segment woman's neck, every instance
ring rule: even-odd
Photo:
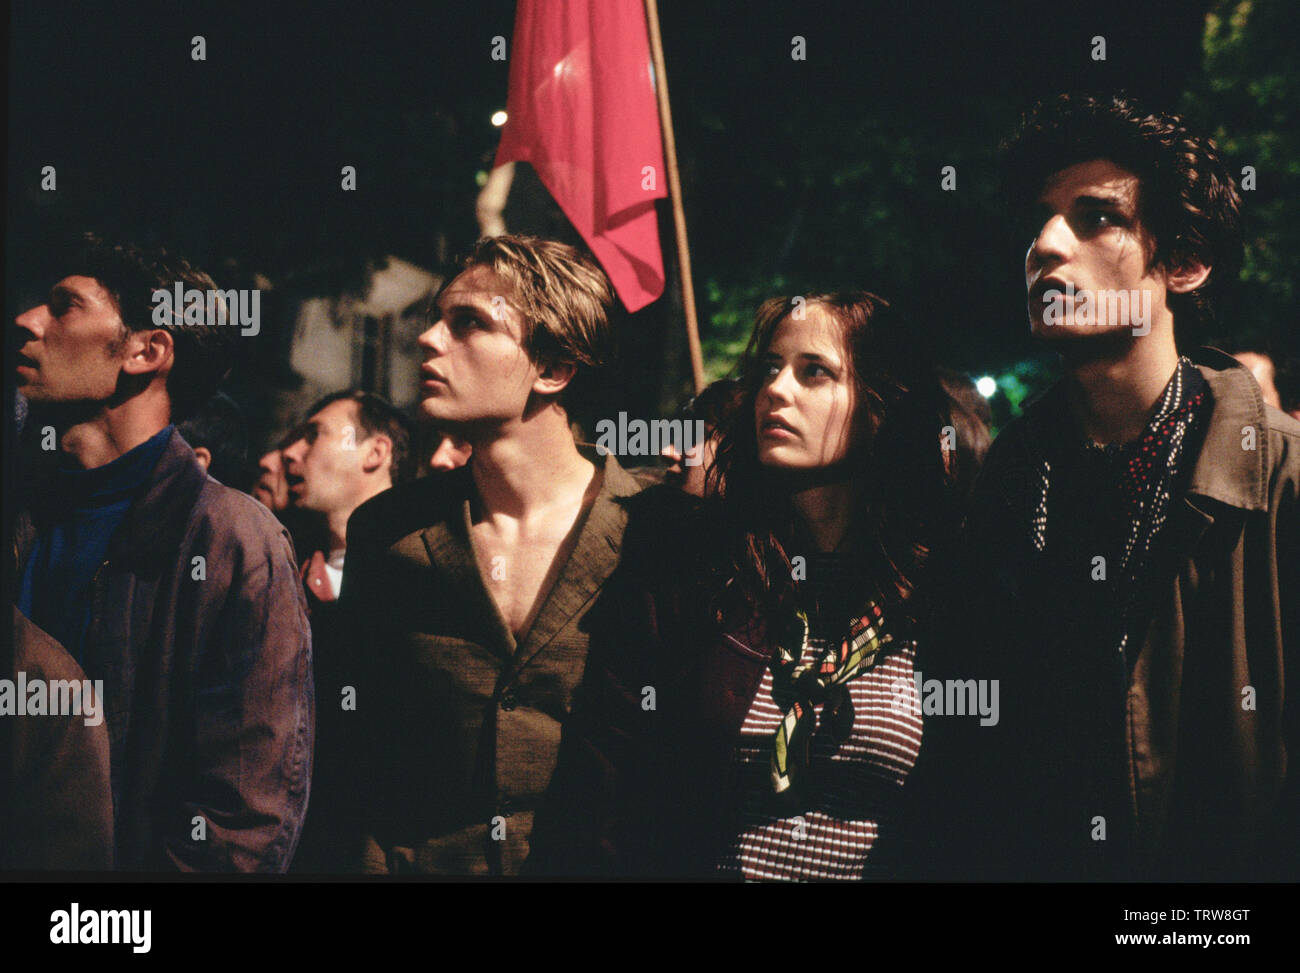
[[[852,485],[847,479],[823,483],[797,490],[791,496],[791,502],[802,525],[810,537],[818,552],[827,553],[839,550],[848,536],[852,505]]]

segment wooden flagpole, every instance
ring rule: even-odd
[[[699,336],[684,209],[682,199],[674,135],[656,0],[644,0],[655,76],[655,83],[669,183],[669,194],[671,200],[689,349],[695,392],[701,391],[705,385],[701,343]]]

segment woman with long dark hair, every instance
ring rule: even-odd
[[[741,371],[748,395],[733,424],[723,432],[713,475],[725,480],[728,490],[709,515],[728,578],[709,603],[727,644],[721,663],[708,652],[683,662],[678,688],[681,726],[733,727],[729,757],[698,763],[683,815],[706,826],[682,867],[707,870],[706,855],[720,874],[746,878],[852,879],[880,873],[877,854],[896,822],[903,786],[920,750],[923,722],[914,696],[918,595],[933,548],[955,535],[954,452],[944,449],[947,400],[934,374],[914,359],[915,336],[902,331],[887,302],[867,292],[770,299],[760,307]],[[706,733],[701,729],[678,738],[678,745],[694,747]]]
[[[913,684],[927,570],[939,547],[957,534],[956,468],[945,394],[935,373],[914,359],[915,335],[904,333],[887,302],[868,292],[853,292],[770,299],[761,306],[741,368],[743,402],[723,427],[710,477],[727,485],[685,512],[647,497],[627,528],[619,578],[607,586],[609,630],[594,641],[582,707],[565,730],[569,748],[556,775],[556,788],[585,795],[538,823],[536,871],[588,871],[768,879],[856,879],[888,873],[904,784],[920,750],[923,728]]]

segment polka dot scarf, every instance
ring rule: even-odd
[[[1128,524],[1117,574],[1126,620],[1133,606],[1154,540],[1165,524],[1186,451],[1186,445],[1204,414],[1208,399],[1206,381],[1189,358],[1181,357],[1174,374],[1162,394],[1144,431],[1136,442],[1121,447],[1120,491]],[[1045,551],[1048,534],[1048,492],[1052,465],[1044,458],[1039,468],[1038,496],[1031,522],[1031,537],[1036,550]],[[1120,644],[1121,651],[1127,646],[1127,623]],[[1089,449],[1108,449],[1087,443]]]

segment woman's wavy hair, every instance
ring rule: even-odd
[[[772,298],[759,306],[752,335],[737,370],[743,391],[742,404],[722,427],[715,460],[707,475],[727,484],[725,499],[713,499],[710,521],[722,534],[714,546],[730,579],[710,607],[715,622],[725,624],[756,611],[773,618],[799,601],[790,548],[796,517],[787,489],[759,463],[755,424],[756,401],[765,379],[765,357],[780,322],[818,307],[839,323],[849,369],[857,391],[846,470],[854,489],[855,507],[850,529],[867,562],[864,566],[894,618],[913,618],[912,599],[936,545],[955,538],[960,518],[956,486],[957,452],[943,449],[943,429],[950,425],[949,402],[935,371],[914,352],[918,345],[885,299],[863,290]]]

